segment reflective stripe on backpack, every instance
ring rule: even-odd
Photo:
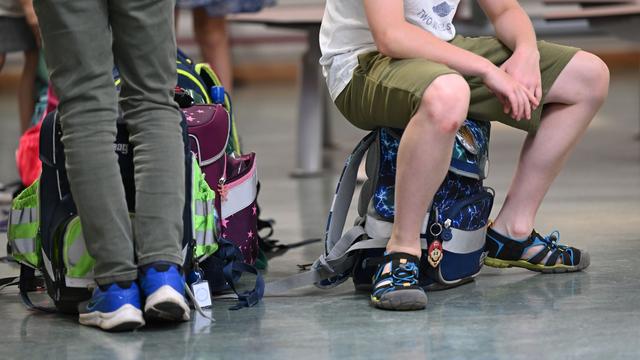
[[[216,212],[214,204],[215,198],[215,193],[209,186],[205,180],[205,176],[200,169],[195,158],[193,161],[193,190],[192,203],[193,235],[195,242],[194,255],[197,260],[201,261],[214,253],[218,250],[217,235],[218,214]]]
[[[82,230],[81,222],[79,217],[75,216],[65,227],[63,235],[63,258],[66,270],[67,285],[72,286],[73,281],[69,281],[69,278],[76,279],[83,279],[88,281],[92,280],[94,275],[93,271],[95,263],[95,260],[88,252]]]
[[[41,264],[41,258],[39,232],[39,216],[38,212],[39,198],[39,179],[23,191],[13,200],[8,226],[8,233],[7,235],[11,250],[12,256],[21,263],[36,268]]]

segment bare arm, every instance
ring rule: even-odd
[[[513,51],[533,51],[537,52],[536,37],[531,20],[516,0],[478,0],[480,6],[486,14],[493,25],[498,39]]]
[[[404,15],[404,6],[402,0],[363,0],[366,14],[371,31],[378,50],[383,54],[393,58],[422,58],[444,64],[464,75],[480,77],[490,90],[494,92],[498,98],[504,105],[504,111],[516,119],[530,118],[531,104],[538,104],[533,94],[504,71],[498,68],[488,60],[478,55],[450,44],[436,37],[427,31],[406,21]]]
[[[495,29],[498,39],[513,51],[513,54],[501,67],[531,92],[539,103],[542,97],[541,78],[539,63],[540,56],[538,51],[535,32],[532,24],[528,16],[516,0],[478,0],[481,7],[489,18]]]
[[[364,0],[366,15],[378,50],[383,54],[393,58],[423,58],[444,64],[464,75],[477,76],[483,76],[495,66],[480,56],[452,45],[440,39],[428,32],[406,21],[404,15],[403,0]]]

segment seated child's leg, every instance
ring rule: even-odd
[[[469,99],[469,87],[464,79],[455,73],[437,77],[424,92],[420,106],[405,129],[401,139],[398,153],[395,195],[395,215],[392,236],[387,246],[387,252],[405,252],[417,256],[421,253],[419,241],[420,230],[428,207],[435,193],[445,176],[449,166],[455,134],[467,115]]]
[[[419,260],[421,254],[420,239],[421,228],[427,209],[437,189],[445,176],[449,166],[455,134],[466,118],[470,93],[469,86],[461,76],[456,74],[448,74],[437,77],[428,87],[422,96],[417,112],[410,120],[403,133],[398,153],[395,194],[395,216],[392,234],[387,246],[387,257],[382,263],[374,279],[374,287],[371,299],[375,306],[386,309],[399,310],[422,309],[426,304],[426,296],[417,284]]]
[[[606,65],[594,55],[581,51],[576,53],[564,68],[544,98],[544,106],[540,126],[536,133],[530,133],[523,146],[518,166],[503,207],[493,225],[493,230],[507,237],[517,239],[527,238],[532,232],[536,213],[548,189],[562,168],[571,151],[583,135],[587,127],[602,104],[608,93],[609,75]],[[522,259],[531,259],[546,246],[542,245],[532,246],[522,254]],[[535,263],[545,265],[554,252],[550,251]],[[554,263],[569,265],[563,257],[558,257]],[[577,271],[580,266],[572,264]]]
[[[338,107],[349,121],[364,129],[374,129],[378,127],[404,128],[398,155],[395,198],[395,217],[392,235],[387,247],[387,255],[375,261],[380,266],[373,280],[374,289],[371,298],[372,304],[377,307],[394,310],[409,310],[425,308],[427,300],[424,291],[418,286],[421,226],[432,198],[447,172],[456,131],[462,124],[467,114],[470,92],[468,84],[460,75],[443,65],[424,60],[415,59],[403,61],[394,61],[376,52],[360,56],[360,65],[354,73],[352,81],[336,100]]]
[[[468,117],[477,120],[498,121],[512,127],[524,130],[530,133],[523,147],[519,164],[503,207],[488,233],[487,244],[488,256],[484,264],[500,267],[518,266],[541,272],[561,272],[582,270],[589,265],[589,255],[577,249],[557,243],[558,233],[543,237],[533,230],[537,211],[548,189],[562,167],[570,152],[582,135],[606,96],[608,84],[608,70],[601,60],[576,48],[538,41],[543,104],[533,111],[530,120],[516,121],[503,112],[502,105],[491,91],[486,88],[480,79],[472,77],[467,78],[471,88],[471,98]],[[451,43],[484,57],[500,66],[512,56],[511,50],[494,37],[467,38],[458,36]]]

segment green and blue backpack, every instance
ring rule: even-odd
[[[44,309],[30,302],[27,292],[32,289],[36,270],[41,274],[47,291],[59,312],[76,313],[78,303],[88,299],[91,294],[89,290],[93,283],[94,260],[88,252],[83,235],[80,220],[70,191],[65,169],[64,150],[61,140],[62,133],[57,113],[53,111],[43,119],[40,140],[40,157],[43,164],[41,178],[14,199],[9,219],[8,240],[12,257],[21,265],[19,284],[21,296],[29,307]],[[185,126],[183,120],[183,129],[186,178],[186,201],[183,213],[184,229],[182,244],[186,262],[182,265],[187,270],[191,268],[194,259],[203,259],[215,253],[218,247],[217,241],[216,214],[214,206],[215,193],[208,187],[199,168],[192,158]],[[119,122],[114,149],[117,155],[130,214],[135,217],[135,194],[133,164],[133,149],[124,123]]]
[[[21,268],[19,278],[0,279],[0,285],[18,285],[23,302],[29,307],[46,311],[77,312],[77,304],[91,296],[89,289],[93,284],[93,272],[94,260],[87,251],[78,215],[69,189],[64,162],[64,152],[61,140],[62,132],[57,114],[53,112],[44,118],[40,135],[40,155],[43,165],[42,173],[38,181],[18,195],[13,201],[8,226],[8,245],[9,259],[18,262]],[[186,176],[186,200],[183,215],[184,226],[183,249],[185,273],[190,273],[193,267],[215,254],[223,265],[220,270],[226,272],[220,276],[232,284],[241,273],[252,269],[239,268],[234,258],[238,249],[218,236],[218,215],[215,209],[215,192],[209,187],[200,168],[191,153],[186,123],[182,120]],[[192,61],[179,51],[177,59],[179,87],[187,89],[194,102],[212,103],[212,99],[206,89],[220,85],[220,81],[212,70],[205,64],[193,65]],[[119,120],[114,150],[117,155],[131,217],[135,215],[135,195],[133,161],[133,148],[129,141],[125,124]],[[257,277],[254,290],[239,294],[240,303],[250,307],[262,297],[263,282],[257,271],[251,270]],[[54,302],[56,309],[45,308],[31,303],[28,293],[43,285]],[[240,153],[240,145],[234,125],[231,125],[227,153]],[[229,113],[232,105],[227,93],[221,101]],[[117,87],[120,82],[119,73],[114,69],[114,80]]]

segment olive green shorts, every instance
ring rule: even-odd
[[[351,81],[335,100],[337,107],[352,124],[361,129],[370,130],[380,127],[405,128],[412,116],[417,112],[423,93],[433,80],[441,75],[458,73],[445,65],[424,59],[393,59],[376,52],[360,54],[358,58],[359,63],[354,72]],[[528,132],[535,132],[539,127],[543,106],[539,106],[532,114],[531,120],[516,121],[503,112],[503,106],[478,77],[466,76],[471,92],[468,118],[483,121],[497,121]],[[556,79],[573,56],[579,49],[538,40],[543,100]],[[499,66],[511,56],[512,51],[494,37],[470,37],[457,36],[449,43],[479,55]]]

